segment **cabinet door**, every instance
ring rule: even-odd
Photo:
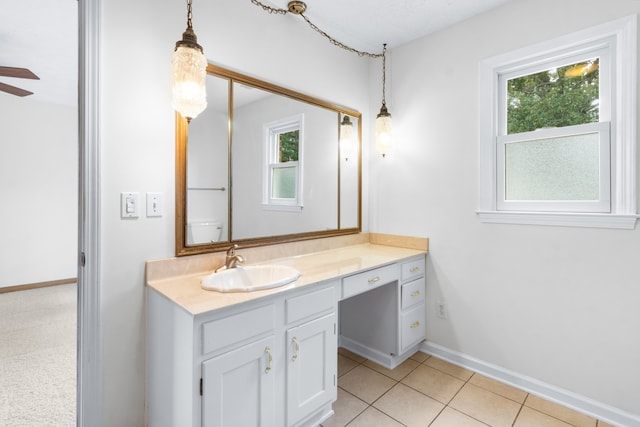
[[[275,425],[274,414],[275,373],[272,364],[272,353],[274,349],[274,337],[270,336],[203,362],[202,367],[203,385],[202,408],[202,426],[207,427],[262,427]]]
[[[287,425],[291,426],[324,405],[333,401],[337,398],[336,378],[337,374],[337,351],[336,314],[332,313],[288,330],[286,338],[287,342]]]

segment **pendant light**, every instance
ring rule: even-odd
[[[188,121],[200,114],[207,106],[205,85],[207,61],[204,55],[202,47],[197,42],[197,38],[192,27],[192,0],[187,0],[187,27],[181,40],[176,42],[173,61],[172,106],[177,111]]]
[[[384,157],[390,152],[392,141],[392,119],[391,115],[387,110],[385,94],[386,84],[386,44],[384,44],[382,56],[383,60],[382,85],[382,103],[380,111],[376,118],[375,127],[375,147],[378,153]]]

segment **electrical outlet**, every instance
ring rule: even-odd
[[[439,318],[446,319],[448,317],[446,304],[444,301],[438,300],[436,304],[436,309],[437,315]]]

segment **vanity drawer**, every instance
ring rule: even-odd
[[[411,261],[402,264],[402,280],[405,281],[422,276],[424,276],[425,262],[424,257],[420,257],[422,258]]]
[[[398,265],[396,264],[386,266],[374,269],[343,278],[342,297],[344,299],[352,296],[398,280],[399,276]]]
[[[204,323],[202,326],[202,352],[205,354],[229,347],[247,342],[253,339],[274,331],[275,327],[275,306],[271,304],[246,311],[216,320]]]
[[[334,311],[337,303],[337,299],[335,287],[331,287],[311,292],[295,297],[287,299],[285,304],[286,316],[286,322],[290,323],[319,314],[330,311]]]
[[[418,303],[424,302],[425,298],[425,278],[421,278],[402,285],[401,290],[401,306],[402,310],[412,306]]]
[[[421,304],[401,315],[401,352],[403,352],[413,345],[417,344],[425,339],[425,305]]]

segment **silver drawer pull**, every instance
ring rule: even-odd
[[[296,337],[294,336],[292,339],[292,341],[295,347],[295,352],[292,356],[291,360],[294,361],[298,358],[299,352],[299,344]]]
[[[420,267],[414,267],[410,269],[411,274],[412,273],[416,273],[420,271]]]
[[[420,322],[418,321],[414,322],[414,323],[410,325],[410,328],[416,328],[420,326]]]
[[[420,295],[420,291],[418,290],[414,291],[413,294],[412,292],[410,296],[412,297],[416,297]]]
[[[378,276],[375,277],[370,279],[368,279],[368,283],[371,284],[378,282],[380,279],[380,277]]]

